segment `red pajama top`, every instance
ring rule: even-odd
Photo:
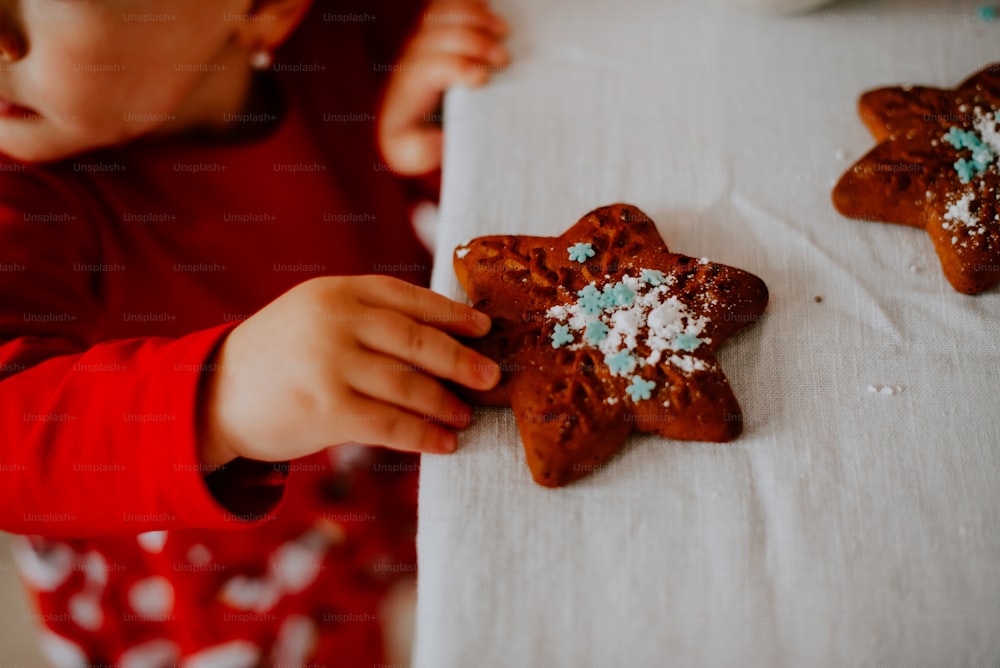
[[[273,131],[253,141],[225,143],[148,139],[43,167],[26,167],[0,158],[0,529],[34,536],[18,543],[15,558],[26,584],[38,595],[39,618],[47,628],[43,648],[56,663],[201,666],[312,662],[316,665],[370,665],[380,659],[378,603],[397,574],[414,571],[415,460],[385,450],[343,447],[283,466],[239,460],[208,476],[197,461],[200,388],[216,349],[231,328],[296,284],[319,275],[382,273],[425,284],[430,260],[412,233],[407,186],[387,172],[376,154],[373,124],[380,81],[407,24],[369,2],[362,9],[317,7],[277,59],[274,74],[286,110],[279,121],[268,114],[234,115],[229,122],[274,125]]]

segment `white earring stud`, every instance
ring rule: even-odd
[[[267,49],[258,49],[251,54],[250,59],[250,64],[253,69],[258,70],[267,70],[273,65],[273,56]]]

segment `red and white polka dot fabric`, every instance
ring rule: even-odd
[[[285,501],[274,521],[243,531],[153,531],[133,536],[81,541],[21,537],[15,545],[15,559],[23,581],[38,598],[42,650],[55,667],[116,666],[123,668],[248,668],[256,666],[373,666],[384,661],[380,602],[396,582],[415,573],[416,458],[398,453],[354,445],[344,446],[293,464]]]

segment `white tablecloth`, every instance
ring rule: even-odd
[[[464,298],[451,269],[451,249],[472,236],[501,233],[557,234],[595,206],[626,200],[647,211],[672,249],[747,269],[767,281],[772,299],[765,319],[726,345],[719,356],[745,413],[745,434],[733,444],[716,445],[637,437],[605,469],[569,487],[549,491],[532,483],[509,410],[482,409],[453,457],[425,457],[421,477],[416,667],[420,668],[672,666],[1000,666],[1000,287],[978,297],[961,296],[946,283],[926,232],[844,219],[832,210],[828,194],[836,178],[874,143],[856,115],[856,99],[865,88],[909,82],[949,87],[1000,56],[1000,24],[979,21],[975,1],[914,0],[839,2],[809,15],[787,17],[752,14],[692,0],[494,0],[511,24],[514,64],[485,90],[452,92],[446,102],[446,165],[434,288],[451,297]]]

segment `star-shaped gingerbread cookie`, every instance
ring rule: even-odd
[[[672,439],[723,442],[737,437],[742,429],[742,414],[727,379],[716,360],[715,351],[726,340],[758,319],[769,300],[767,288],[759,278],[739,269],[670,252],[647,215],[631,205],[617,204],[593,210],[559,237],[493,236],[477,238],[455,249],[453,268],[475,307],[493,317],[493,328],[487,336],[467,343],[500,363],[503,377],[496,389],[470,395],[476,403],[512,407],[534,481],[546,487],[562,486],[599,468],[620,449],[632,431],[654,433]]]
[[[952,90],[913,86],[881,88],[862,94],[859,103],[860,117],[879,143],[844,174],[832,192],[834,207],[845,216],[873,221],[896,223],[927,229],[936,250],[946,277],[956,290],[969,294],[979,293],[1000,283],[1000,63],[985,68]]]

